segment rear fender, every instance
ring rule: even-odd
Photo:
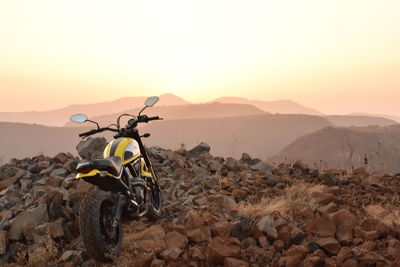
[[[81,173],[81,172],[77,174],[76,179],[81,179],[84,181],[94,185],[101,189],[101,190],[115,192],[113,193],[120,192],[125,192],[129,190],[129,188],[123,182],[120,178],[121,177],[116,177],[106,171],[102,171],[95,169],[94,169],[87,173]],[[122,176],[122,171],[121,174]]]

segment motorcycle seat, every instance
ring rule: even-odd
[[[101,171],[107,171],[111,174],[115,176],[119,175],[122,168],[122,162],[120,158],[116,156],[112,156],[101,160],[96,160],[79,163],[77,166],[77,171],[80,172],[88,172],[94,169],[97,169]]]

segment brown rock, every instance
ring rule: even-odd
[[[348,259],[347,261],[343,263],[342,267],[357,267],[359,266],[356,260],[352,259]]]
[[[207,249],[207,257],[210,264],[215,264],[213,265],[222,264],[224,260],[224,259],[228,257],[239,258],[241,250],[239,245],[230,238],[229,239],[218,237],[214,239],[208,244]]]
[[[309,256],[302,263],[304,267],[308,267],[321,266],[324,264],[324,260],[322,259],[318,256]]]
[[[220,221],[214,224],[213,224],[212,228],[212,232],[217,236],[225,237],[229,237],[231,232],[232,227],[230,223],[226,221]]]
[[[275,227],[274,220],[272,216],[268,215],[260,219],[260,220],[256,225],[256,229],[259,231],[264,233],[270,240],[274,240],[278,239],[278,233]]]
[[[178,248],[166,248],[160,255],[160,257],[164,259],[164,260],[168,262],[169,261],[173,261],[177,260],[182,253],[182,250]]]
[[[390,265],[390,267],[400,267],[400,258],[396,259],[398,260],[393,261]]]
[[[158,252],[165,248],[165,244],[163,240],[157,239],[146,239],[148,240],[144,240],[136,242],[136,246],[138,247],[137,251],[141,253],[146,253],[151,254],[154,252]]]
[[[337,209],[338,209],[336,204],[332,202],[328,203],[330,204],[324,206],[317,210],[323,214],[329,214],[337,211]]]
[[[165,265],[165,261],[164,261],[156,258],[152,260],[150,264],[150,267],[164,267]]]
[[[388,255],[395,259],[395,258],[399,257],[400,259],[400,241],[393,239],[389,241],[388,246]]]
[[[350,248],[346,247],[342,247],[342,248],[338,254],[336,260],[338,266],[340,266],[345,262],[352,257],[353,254]]]
[[[164,228],[160,225],[153,225],[141,231],[132,233],[126,234],[124,238],[124,246],[128,246],[128,245],[139,241],[148,240],[152,240],[157,239],[164,240],[165,234]]]
[[[204,224],[204,219],[195,211],[192,210],[187,213],[186,218],[185,229],[187,230],[191,230],[196,228],[203,227],[205,223]]]
[[[258,239],[258,241],[261,247],[265,248],[265,247],[269,246],[269,243],[267,238],[265,237],[267,236],[262,235],[264,236],[259,236]]]
[[[314,216],[314,211],[309,207],[305,207],[297,211],[295,210],[296,215],[306,219],[313,218]]]
[[[210,239],[211,239],[210,231],[204,227],[200,228],[197,228],[192,230],[186,231],[186,234],[189,239],[198,244],[200,244],[209,240]]]
[[[246,198],[249,192],[248,189],[240,188],[242,189],[236,189],[233,191],[232,192],[232,196],[236,198],[237,200],[244,199]]]
[[[225,216],[229,215],[235,210],[236,206],[236,202],[234,198],[233,197],[229,197],[225,195],[219,194],[215,195],[211,195],[210,198],[210,211],[214,214]]]
[[[328,238],[322,238],[317,241],[317,244],[324,249],[324,250],[333,255],[337,255],[340,252],[341,248],[340,244],[337,241],[337,240],[331,237],[326,237]]]
[[[225,258],[223,266],[226,267],[247,267],[250,265],[247,262],[233,258],[228,258],[230,257],[226,258]]]
[[[368,241],[364,243],[361,248],[366,251],[372,251],[374,250],[376,246],[376,242],[374,241]]]
[[[281,258],[279,261],[279,266],[283,265],[287,267],[295,267],[300,265],[300,264],[306,256],[308,252],[308,249],[304,246],[293,246],[289,249],[285,253],[286,256]]]
[[[273,244],[273,246],[275,250],[275,251],[280,252],[284,249],[284,242],[281,240],[276,240]]]
[[[196,260],[201,261],[205,259],[205,253],[203,248],[199,246],[193,246],[195,247],[190,247],[189,252],[190,257],[191,257]]]
[[[366,254],[363,257],[363,261],[368,265],[373,265],[377,263],[377,262],[381,260],[381,257],[375,252],[370,252]]]
[[[2,255],[6,253],[7,249],[7,232],[2,230],[0,230],[0,255]]]
[[[336,267],[336,262],[331,258],[325,258],[324,263],[324,267]]]
[[[335,236],[336,231],[336,227],[335,223],[330,216],[326,215],[323,215],[315,219],[316,226],[317,228],[315,233],[323,237],[331,237]]]
[[[11,223],[11,227],[8,233],[8,239],[15,241],[20,240],[24,231],[28,229],[32,229],[36,226],[40,224],[49,220],[49,218],[46,205],[43,204],[35,208],[24,211],[16,216]]]
[[[57,163],[61,163],[64,164],[67,160],[68,162],[68,156],[64,153],[58,153],[54,158],[54,159]]]
[[[178,248],[183,249],[188,245],[188,241],[187,237],[178,232],[174,231],[166,233],[166,234],[164,239],[166,247],[169,248]]]
[[[315,192],[314,191],[311,195],[315,202],[321,205],[325,205],[332,201],[334,197],[335,196],[331,193]]]
[[[284,227],[279,231],[278,235],[278,239],[283,241],[285,246],[288,246],[290,244],[291,238],[291,237],[288,227]]]
[[[345,245],[349,245],[352,243],[354,235],[354,230],[356,219],[355,215],[350,212],[350,211],[346,209],[342,209],[332,215],[334,221],[335,221],[337,228],[336,235],[337,239],[341,244]]]

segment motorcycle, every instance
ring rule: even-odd
[[[96,122],[91,120],[84,114],[76,114],[70,117],[71,121],[78,123],[90,122],[96,124],[97,128],[78,135],[83,138],[106,131],[115,132],[114,139],[104,149],[103,159],[82,162],[77,165],[77,174],[76,178],[95,185],[95,189],[89,192],[82,201],[79,213],[80,232],[89,256],[101,261],[106,261],[119,254],[122,245],[123,233],[121,219],[124,214],[132,218],[140,218],[146,216],[151,220],[156,220],[160,218],[162,213],[162,192],[145,146],[141,139],[149,137],[149,133],[140,135],[136,125],[140,123],[147,123],[154,120],[163,120],[159,116],[151,117],[141,114],[146,108],[154,106],[160,98],[151,96],[145,102],[145,106],[137,116],[129,114],[123,114],[119,116],[116,123],[103,128]],[[120,127],[120,119],[125,116],[131,117],[125,127]]]

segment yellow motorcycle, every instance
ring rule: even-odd
[[[112,124],[107,127],[101,128],[98,123],[90,120],[83,114],[76,114],[71,117],[71,121],[79,123],[90,122],[97,125],[97,129],[95,129],[78,135],[83,138],[106,131],[115,132],[114,139],[106,147],[104,151],[104,159],[82,162],[78,164],[76,178],[97,186],[83,200],[79,211],[80,232],[89,255],[98,260],[109,260],[112,255],[117,255],[121,249],[123,235],[121,219],[122,214],[137,218],[145,216],[152,220],[160,219],[162,212],[162,195],[157,176],[154,171],[146,149],[141,139],[149,137],[148,133],[140,135],[137,128],[138,123],[147,123],[154,120],[162,120],[162,118],[141,115],[146,108],[154,106],[158,101],[159,97],[150,97],[145,102],[145,106],[137,116],[129,114],[123,114],[118,117],[116,124]],[[120,119],[125,116],[132,117],[125,127],[120,127]]]

